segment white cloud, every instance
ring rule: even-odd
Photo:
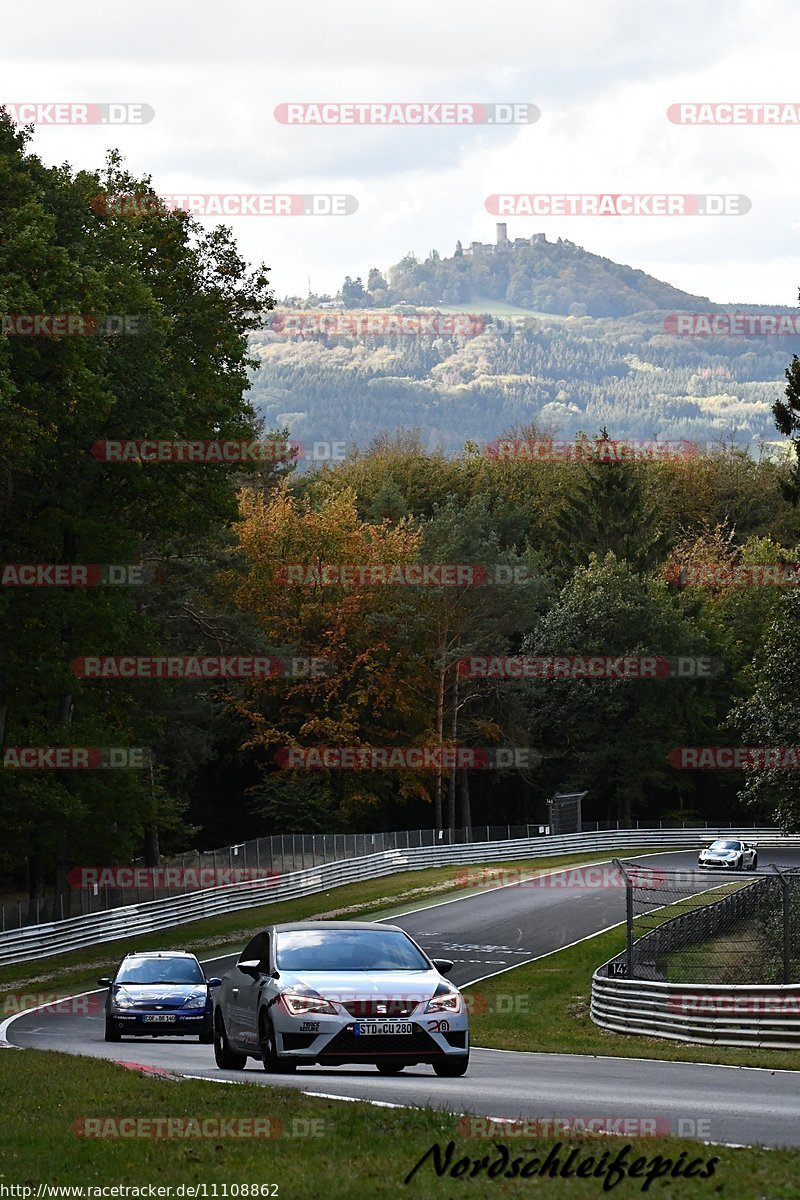
[[[249,0],[222,7],[200,0],[187,7],[141,0],[134,7],[80,0],[66,8],[35,8],[5,33],[4,100],[138,100],[154,105],[157,118],[144,127],[38,128],[32,147],[47,161],[99,167],[109,145],[119,146],[133,172],[152,172],[157,190],[347,192],[359,197],[359,212],[348,218],[246,218],[232,223],[245,256],[271,264],[277,293],[304,292],[309,274],[316,289],[336,290],[345,274],[364,274],[370,265],[388,266],[408,250],[451,252],[456,238],[491,240],[496,219],[483,209],[486,195],[500,191],[607,191],[734,192],[751,196],[753,211],[741,218],[594,218],[509,220],[511,236],[541,229],[715,299],[792,304],[800,284],[800,257],[792,167],[800,130],[791,128],[689,128],[667,122],[666,107],[677,100],[778,99],[800,101],[793,50],[800,32],[800,13],[783,0],[735,0],[714,7],[669,0],[648,9],[631,0],[563,4],[510,0],[495,10],[473,0],[408,0],[401,7],[355,0],[343,5],[269,6]],[[277,103],[298,100],[528,100],[543,109],[539,123],[514,129],[286,127],[272,119]]]

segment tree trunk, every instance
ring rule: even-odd
[[[41,894],[43,890],[43,856],[40,848],[36,848],[31,850],[28,860],[28,889],[29,901],[34,901],[37,895]],[[33,913],[33,907],[30,912]]]
[[[159,838],[157,825],[153,823],[146,828],[144,838],[144,863],[145,867],[158,867],[160,864],[160,859]]]
[[[448,824],[450,831],[454,833],[456,826],[456,781],[457,769],[452,767],[450,773],[448,792]],[[451,738],[454,748],[457,744],[458,722],[458,703],[459,681],[458,671],[456,669],[453,687],[453,700],[451,724]]]
[[[446,668],[442,666],[439,673],[439,681],[437,701],[437,731],[438,743],[441,748],[443,737],[445,680],[445,672]],[[435,790],[434,828],[438,830],[442,829],[442,775],[441,764],[437,769],[437,774]]]
[[[471,807],[469,785],[469,773],[467,767],[461,767],[459,771],[461,822],[462,826],[465,830],[465,836],[467,841],[471,840]]]
[[[68,822],[62,819],[56,842],[56,855],[54,887],[54,903],[53,920],[59,919],[61,912],[59,897],[63,897],[63,910],[65,918],[71,916],[71,892],[68,876],[70,869],[70,832]],[[59,701],[58,718],[59,725],[65,729],[71,725],[74,708],[73,697],[70,691],[62,694]],[[74,788],[74,781],[69,771],[58,771],[57,778],[69,792]]]

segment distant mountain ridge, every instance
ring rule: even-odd
[[[500,228],[498,242],[456,247],[457,253],[444,260],[433,250],[424,261],[408,254],[385,275],[374,266],[365,280],[346,278],[340,298],[316,296],[289,299],[287,311],[326,309],[298,332],[280,313],[250,338],[255,366],[250,397],[269,428],[288,428],[293,438],[305,444],[326,440],[364,447],[376,436],[416,428],[425,446],[456,453],[468,441],[485,445],[512,429],[534,423],[565,438],[607,427],[615,437],[691,441],[715,445],[724,439],[749,448],[776,438],[772,406],[785,387],[785,371],[793,353],[800,353],[800,322],[787,322],[781,336],[767,333],[767,322],[756,337],[741,329],[680,322],[672,314],[800,313],[780,305],[716,304],[560,239],[551,243],[541,234],[511,242]],[[490,320],[460,323],[461,336],[425,322],[381,323],[380,314],[409,314],[415,310],[486,314]],[[337,322],[334,308],[377,318]]]
[[[488,298],[534,312],[565,316],[624,317],[647,313],[677,311],[763,311],[764,306],[748,304],[724,305],[679,289],[642,271],[590,252],[565,238],[549,241],[543,233],[508,239],[506,223],[497,223],[495,243],[456,244],[455,254],[448,258],[433,250],[424,261],[409,253],[388,271],[388,281],[376,267],[371,269],[366,287],[348,276],[342,288],[342,303],[349,308],[406,304],[431,307],[460,305],[465,307]],[[786,305],[771,306],[771,312],[792,312]]]

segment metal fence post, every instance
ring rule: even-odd
[[[612,862],[620,871],[625,881],[626,895],[626,976],[633,979],[633,922],[634,918],[633,907],[633,882],[619,859],[614,858]]]
[[[781,872],[783,919],[783,981],[785,985],[791,983],[791,931],[789,881]]]

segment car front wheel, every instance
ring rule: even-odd
[[[119,1042],[122,1040],[120,1031],[117,1026],[110,1018],[106,1017],[105,1024],[105,1029],[104,1040],[107,1042]]]
[[[464,1055],[452,1056],[444,1058],[444,1059],[433,1064],[435,1072],[437,1076],[450,1078],[463,1076],[467,1070],[469,1062],[469,1054]]]
[[[275,1035],[272,1025],[266,1012],[262,1011],[259,1017],[259,1046],[261,1050],[262,1061],[265,1071],[271,1073],[292,1073],[297,1065],[295,1061],[280,1058],[277,1052]]]
[[[225,1070],[240,1070],[244,1068],[247,1060],[247,1056],[236,1052],[230,1047],[222,1017],[218,1010],[215,1017],[213,1038],[215,1061],[219,1068]]]

